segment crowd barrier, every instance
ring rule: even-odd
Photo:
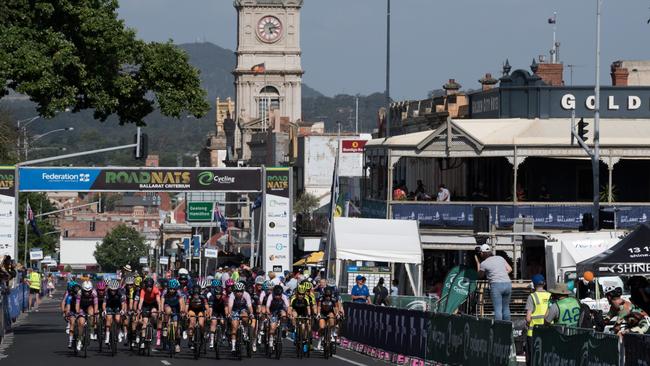
[[[452,315],[355,303],[344,303],[346,318],[343,330],[346,339],[351,342],[351,348],[378,358],[402,364],[400,361],[415,359],[421,360],[420,364],[438,363],[442,364],[504,366],[512,364],[514,359],[512,329],[512,323],[481,319],[469,316]]]
[[[601,333],[587,329],[571,328],[556,326],[539,326],[534,329],[531,361],[533,366],[554,365],[583,365],[616,366],[622,365],[619,340],[618,335]]]
[[[397,308],[413,310],[428,311],[435,311],[437,307],[437,298],[414,296],[389,296],[387,300],[388,302],[388,306]],[[340,296],[343,303],[347,302],[351,302],[351,295],[347,294],[341,294]],[[373,299],[375,297],[371,295],[371,302]]]
[[[650,366],[650,335],[628,334],[623,335],[624,355],[625,359],[624,364],[626,366]]]

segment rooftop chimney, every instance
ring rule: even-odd
[[[462,86],[453,79],[449,79],[448,83],[447,83],[443,85],[443,89],[446,91],[446,95],[456,95]]]
[[[491,73],[486,73],[485,76],[480,79],[479,78],[479,82],[482,86],[482,90],[484,91],[491,90],[498,81],[498,80],[492,77]]]
[[[563,63],[546,63],[540,56],[540,61],[539,63],[534,60],[532,65],[531,63],[531,71],[536,75],[542,79],[547,85],[554,86],[564,86],[563,75]]]
[[[622,61],[616,61],[611,64],[611,70],[612,86],[628,86],[628,81],[629,71],[625,68],[622,67]]]

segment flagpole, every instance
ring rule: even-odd
[[[339,159],[341,139],[340,141],[341,126],[340,121],[337,121],[338,128],[337,133],[337,147],[335,159],[332,189],[330,200],[330,219],[327,238],[327,262],[326,266],[328,279],[332,279],[331,255],[333,236],[333,221],[335,216],[336,204],[338,197],[340,187],[338,185],[338,179]]]
[[[25,233],[24,257],[24,268],[27,269],[27,263],[28,243],[28,217],[30,208],[29,203],[29,201],[27,200],[24,223]]]

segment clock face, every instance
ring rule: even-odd
[[[282,24],[279,19],[273,16],[265,16],[258,21],[257,33],[261,40],[265,42],[270,43],[277,41],[280,37],[282,33]]]

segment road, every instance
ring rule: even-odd
[[[152,352],[150,357],[140,356],[121,346],[115,358],[106,352],[99,354],[96,341],[91,343],[87,359],[75,356],[67,348],[67,337],[64,333],[65,325],[61,317],[58,307],[58,299],[46,300],[41,305],[40,312],[32,312],[20,320],[12,335],[6,337],[5,342],[0,349],[0,365],[23,365],[36,366],[45,365],[49,366],[60,365],[72,366],[79,365],[115,366],[144,365],[151,365],[170,366],[219,364],[224,365],[258,365],[262,363],[272,365],[340,365],[373,366],[386,364],[349,351],[339,350],[333,359],[325,360],[320,352],[314,352],[310,359],[298,360],[294,352],[289,352],[290,342],[285,343],[285,349],[281,360],[269,360],[262,354],[255,354],[252,359],[235,360],[228,354],[220,360],[209,358],[194,360],[186,347],[174,359],[169,359],[165,353]]]

